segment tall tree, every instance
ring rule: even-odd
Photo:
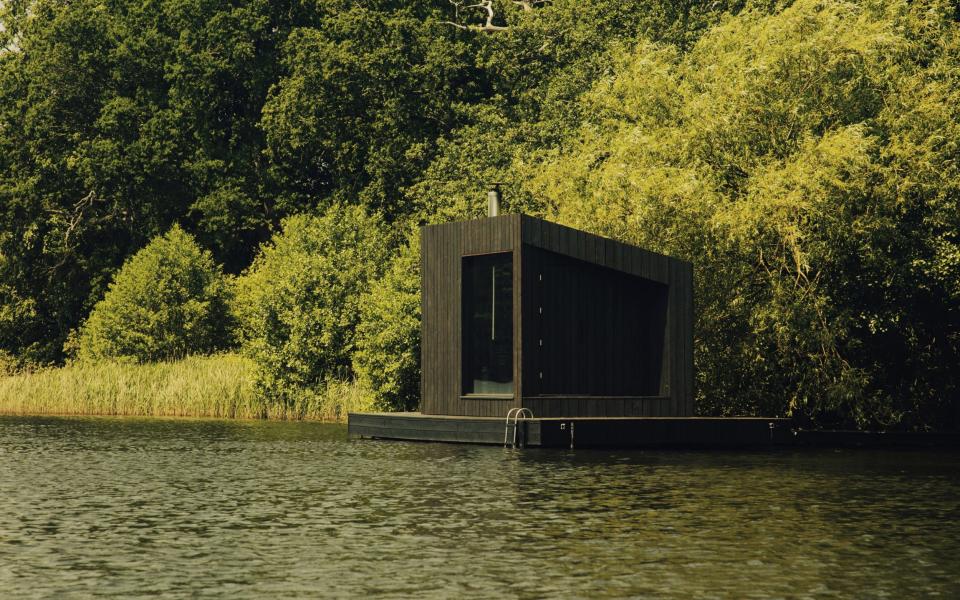
[[[956,416],[959,378],[951,366],[960,362],[960,323],[955,292],[957,247],[954,134],[958,28],[951,11],[936,3],[876,5],[837,1],[800,1],[773,15],[751,10],[712,29],[685,54],[671,47],[643,42],[617,62],[616,77],[600,80],[582,102],[590,117],[578,133],[579,141],[560,153],[546,153],[528,170],[533,193],[548,198],[564,222],[695,260],[697,267],[699,408],[709,413],[795,414],[828,424],[919,427],[948,425]]]
[[[389,217],[407,214],[411,210],[402,203],[399,190],[416,179],[434,153],[435,139],[458,124],[457,105],[474,101],[485,93],[484,76],[472,63],[471,41],[458,40],[452,32],[437,22],[440,13],[428,4],[406,3],[403,8],[386,9],[357,4],[326,15],[321,26],[294,30],[284,46],[283,62],[286,73],[272,90],[261,123],[266,134],[272,174],[283,204],[298,206],[323,199],[327,202],[358,202],[380,209]]]

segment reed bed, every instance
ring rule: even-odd
[[[371,395],[364,390],[354,381],[329,380],[316,391],[303,391],[288,403],[268,402],[264,405],[263,417],[272,419],[291,420],[311,420],[341,422],[346,422],[348,412],[369,412],[375,410]]]
[[[284,406],[258,397],[255,387],[255,365],[248,359],[232,353],[212,356],[190,357],[180,361],[140,364],[107,361],[75,364],[28,373],[0,377],[0,414],[37,415],[87,415],[199,417],[249,419],[304,419],[343,422],[348,412],[372,411],[372,402],[356,383],[332,381],[292,406]]]

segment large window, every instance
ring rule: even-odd
[[[490,395],[513,395],[513,324],[512,253],[498,253],[487,255],[463,257],[462,313],[463,389],[465,394]]]

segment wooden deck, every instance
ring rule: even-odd
[[[535,418],[522,421],[518,433],[525,447],[581,448],[728,447],[767,447],[794,443],[794,435],[787,419],[756,418],[651,417],[577,417],[573,418]],[[506,421],[498,417],[445,416],[416,413],[350,413],[348,420],[348,435],[352,438],[362,438],[503,445]],[[512,425],[508,433],[512,439]]]

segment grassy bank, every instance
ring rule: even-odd
[[[344,421],[348,412],[371,411],[371,401],[354,382],[331,382],[325,389],[291,409],[258,398],[254,388],[254,365],[248,359],[232,354],[214,356],[189,358],[175,362],[136,364],[112,362],[77,364],[0,378],[0,414],[27,414],[162,416],[233,418],[260,418]]]

